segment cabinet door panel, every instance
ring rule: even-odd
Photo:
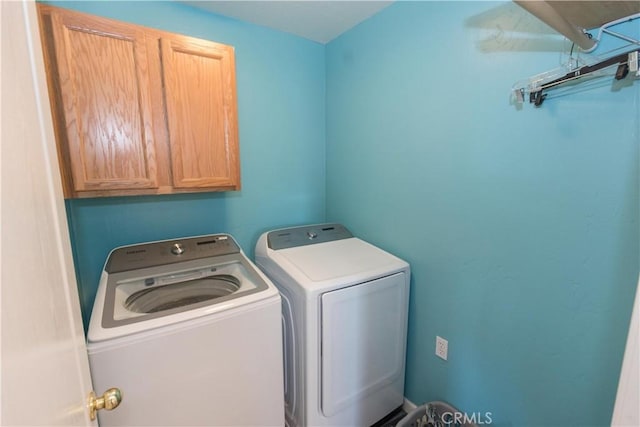
[[[73,15],[53,14],[53,24],[58,68],[75,191],[105,190],[124,188],[156,188],[157,184],[154,142],[147,71],[148,67],[144,33],[127,24],[101,23],[100,19],[89,20],[84,16],[81,21]]]
[[[239,189],[238,141],[236,119],[236,100],[233,47],[184,37],[176,37],[171,39],[162,38],[162,60],[173,179],[173,187],[182,188],[214,187],[234,189]]]

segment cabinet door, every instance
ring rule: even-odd
[[[54,11],[51,15],[55,48],[56,72],[62,100],[64,123],[74,191],[157,188],[157,175],[148,76],[148,62],[144,32],[138,27],[65,11]]]
[[[197,188],[216,187],[220,189],[240,189],[234,52],[231,46],[176,35],[171,38],[161,39],[162,53],[162,64],[173,179],[173,186],[177,188]]]

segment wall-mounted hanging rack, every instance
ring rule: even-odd
[[[612,36],[626,41],[633,44],[640,45],[640,41],[636,38],[625,35],[618,32],[612,31],[610,28],[617,25],[628,22],[640,18],[640,13],[636,13],[604,24],[598,29],[597,35],[592,37],[595,43],[591,48],[584,50],[586,53],[591,52],[596,49],[598,45],[602,38],[603,34],[607,34]]]
[[[539,74],[513,86],[513,95],[517,104],[522,104],[528,95],[529,101],[539,107],[547,96],[547,92],[564,84],[588,77],[605,76],[607,71],[615,66],[615,79],[621,80],[628,76],[630,72],[640,77],[638,69],[638,58],[640,50],[640,41],[637,34],[627,35],[611,28],[640,18],[640,0],[628,1],[623,0],[613,1],[564,1],[560,0],[548,1],[514,0],[519,5],[566,37],[585,53],[590,53],[597,48],[604,35],[608,35],[630,43],[624,52],[620,49],[609,53],[610,57],[603,59],[593,57],[588,63],[580,59],[579,52],[577,59],[570,56],[569,66]]]
[[[582,65],[577,64],[569,68],[568,73],[566,68],[557,69],[540,74],[529,79],[525,82],[519,82],[513,87],[513,92],[516,103],[521,104],[528,95],[529,101],[537,107],[541,106],[546,97],[548,91],[564,84],[578,80],[587,77],[597,77],[599,72],[617,66],[614,79],[619,80],[625,79],[631,72],[634,77],[640,77],[640,66],[639,62],[640,52],[640,46],[636,49],[614,55],[610,57],[590,64]]]

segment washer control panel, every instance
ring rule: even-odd
[[[354,237],[347,228],[340,224],[321,224],[318,225],[299,227],[277,230],[268,233],[267,237],[268,245],[270,249],[276,250],[327,242]]]
[[[181,243],[174,243],[171,248],[171,252],[175,255],[180,255],[184,253],[185,252],[184,245]]]
[[[113,250],[109,256],[105,268],[108,273],[113,273],[133,270],[179,262],[239,253],[241,249],[230,235],[222,234],[195,237],[163,241],[120,247]]]

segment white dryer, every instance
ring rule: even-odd
[[[336,223],[276,230],[263,234],[256,244],[256,263],[277,286],[283,299],[283,316],[285,372],[285,406],[288,424],[295,426],[370,426],[403,404],[406,340],[410,269],[406,262],[352,235],[344,226]]]
[[[244,254],[230,235],[218,234],[115,248],[110,254],[101,277],[88,332],[88,351],[94,388],[101,391],[113,387],[121,388],[123,398],[121,405],[113,411],[99,413],[100,426],[282,426],[284,422],[281,309],[279,292]]]

